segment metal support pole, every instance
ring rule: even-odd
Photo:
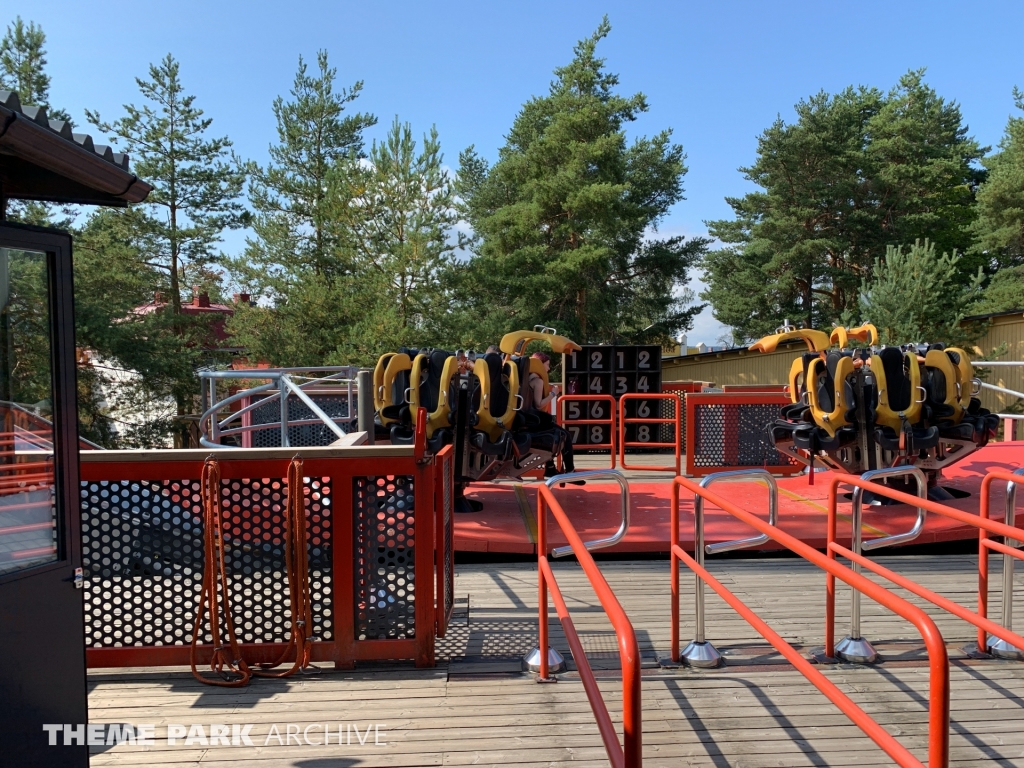
[[[859,556],[864,549],[869,550],[908,542],[917,538],[923,529],[926,512],[922,507],[918,507],[918,515],[914,525],[909,531],[872,540],[865,543],[862,538],[863,489],[856,485],[853,490],[851,515],[852,537],[851,550]],[[836,656],[845,661],[856,663],[872,663],[878,660],[878,655],[870,642],[861,636],[861,592],[854,589],[851,596],[851,632],[836,645]],[[879,468],[862,474],[862,479],[870,481],[878,478],[913,477],[917,484],[917,495],[921,498],[927,498],[927,479],[922,471],[914,467]],[[861,566],[854,561],[851,565],[853,572],[860,574]]]
[[[1013,604],[1013,585],[1015,565],[1015,558],[1003,554],[1003,588],[1002,625],[1007,630],[1012,629]],[[1004,640],[990,636],[988,644],[988,652],[997,657],[1024,660],[1024,651]],[[1005,514],[1004,521],[1007,526],[1015,527],[1015,515],[1017,484],[1012,482],[1007,484],[1005,500]],[[1019,542],[1008,538],[1004,543],[1009,547],[1017,547]],[[1024,475],[1024,469],[1019,469],[1013,473]]]
[[[681,652],[680,661],[693,667],[712,668],[719,666],[724,660],[713,644],[706,639],[705,618],[704,580],[695,572],[695,638]],[[753,537],[709,545],[705,545],[705,530],[704,497],[698,494],[694,498],[694,529],[695,549],[694,558],[702,568],[705,562],[705,553],[711,554],[719,552],[733,551],[766,543],[770,538],[765,534]],[[748,469],[719,472],[708,475],[699,483],[703,489],[720,482],[733,482],[756,481],[765,484],[769,493],[769,524],[776,527],[778,519],[778,487],[775,478],[766,469]]]
[[[695,637],[680,653],[680,661],[689,666],[700,668],[714,668],[723,664],[723,658],[712,643],[706,640],[705,625],[704,582],[700,575],[695,572]],[[704,498],[697,494],[694,499],[695,529],[695,558],[699,565],[703,568],[705,557],[704,534]]]
[[[374,445],[374,404],[372,374],[370,370],[360,370],[357,374],[357,400],[358,430],[367,434],[367,445]]]
[[[285,378],[283,374],[277,377],[280,405],[280,424],[281,434],[280,439],[282,448],[290,447],[290,443],[288,431],[288,390],[285,384]]]

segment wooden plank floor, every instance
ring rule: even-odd
[[[469,620],[456,622],[438,648],[442,658],[436,670],[420,670],[398,664],[277,680],[256,680],[245,690],[201,686],[184,670],[90,672],[90,718],[93,723],[155,724],[156,745],[95,747],[91,766],[134,766],[234,768],[465,765],[608,765],[583,688],[573,666],[555,685],[539,685],[521,670],[519,658],[535,644],[537,587],[535,564],[459,565],[456,595],[470,598]],[[732,610],[708,590],[707,634],[729,661],[718,671],[660,669],[655,656],[667,654],[669,638],[668,561],[604,561],[600,565],[635,626],[643,655],[644,758],[646,766],[891,766],[891,761],[798,673],[781,661]],[[1024,766],[1024,663],[969,658],[961,649],[974,639],[973,628],[912,598],[934,617],[951,651],[951,766]],[[926,759],[928,671],[914,628],[865,599],[863,632],[883,654],[883,664],[822,666],[823,672],[922,759]],[[810,653],[823,642],[824,578],[816,569],[788,557],[711,561],[712,572],[788,640]],[[559,562],[554,569],[615,721],[621,724],[621,684],[614,634],[578,565]],[[971,607],[976,601],[976,559],[970,556],[878,556],[887,566]],[[249,725],[253,746],[165,744],[168,724]],[[285,744],[288,728],[329,723],[332,745]],[[683,571],[683,639],[692,635],[692,577]],[[1000,616],[1000,557],[992,557],[993,589],[991,616]],[[840,586],[839,636],[845,632],[849,606],[848,590]],[[553,645],[567,652],[558,622],[551,622]],[[1017,578],[1017,604],[1024,598],[1024,580]],[[322,739],[322,729],[312,728],[310,741]],[[370,724],[380,724],[375,734],[365,735]],[[275,726],[282,738],[266,738]]]

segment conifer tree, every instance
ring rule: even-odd
[[[231,141],[226,137],[208,137],[212,121],[195,104],[195,96],[187,95],[181,82],[179,64],[170,54],[149,68],[149,79],[135,79],[144,100],[141,106],[125,105],[125,116],[107,123],[97,113],[86,110],[87,119],[132,156],[134,173],[155,187],[145,202],[101,219],[101,223],[114,229],[136,249],[146,268],[158,270],[166,276],[170,327],[161,343],[167,377],[146,383],[174,399],[178,420],[175,431],[176,446],[182,443],[186,426],[182,418],[191,411],[199,389],[193,369],[205,359],[204,347],[209,346],[208,320],[181,315],[182,289],[210,280],[210,266],[221,258],[217,250],[223,230],[244,225],[249,217],[239,199],[246,175],[231,152]]]
[[[577,43],[571,63],[557,69],[548,94],[528,100],[516,118],[494,165],[490,166],[470,147],[460,158],[459,193],[464,203],[464,214],[473,229],[475,257],[463,275],[458,293],[468,336],[479,342],[498,338],[504,331],[541,324],[555,327],[580,341],[651,340],[686,330],[701,307],[687,306],[686,273],[705,251],[706,239],[653,238],[656,225],[683,195],[682,178],[686,171],[682,146],[672,143],[670,130],[627,143],[625,127],[649,108],[642,92],[626,97],[617,92],[618,79],[596,54],[597,45],[612,29],[606,17],[592,36]]]
[[[1024,265],[1024,116],[1009,117],[1004,136],[1000,143],[1000,151],[985,159],[984,164],[988,171],[988,178],[978,191],[978,217],[973,230],[978,239],[974,250],[984,261],[987,268],[992,271]],[[1016,107],[1024,111],[1024,93],[1015,87],[1013,94]]]
[[[24,106],[46,107],[48,119],[71,123],[71,117],[65,110],[56,108],[50,103],[49,92],[51,79],[46,70],[46,36],[41,27],[32,22],[26,24],[19,15],[6,29],[4,36],[0,41],[0,88],[18,93],[20,103]],[[46,203],[19,200],[8,203],[7,216],[10,220],[65,229],[69,228],[73,221],[73,210],[67,206],[63,208]]]
[[[984,174],[972,165],[985,151],[967,133],[958,105],[940,98],[923,80],[923,71],[911,71],[887,94],[873,88],[848,88],[835,96],[822,92],[796,105],[797,120],[790,125],[779,119],[759,137],[756,163],[740,171],[761,189],[739,198],[726,198],[735,213],[734,219],[708,222],[710,232],[726,245],[704,260],[710,288],[701,296],[712,304],[716,318],[733,328],[738,342],[770,332],[788,317],[808,327],[827,327],[857,305],[860,283],[869,275],[876,260],[885,258],[886,247],[927,238],[941,251],[964,253],[971,244],[970,226],[974,215],[974,193]],[[957,261],[960,280],[969,284],[979,264],[966,256]]]

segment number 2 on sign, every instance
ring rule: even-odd
[[[593,351],[591,354],[591,367],[595,369],[603,369],[602,358],[603,356],[601,351]]]
[[[650,368],[650,353],[647,351],[640,351],[638,354],[638,368]]]

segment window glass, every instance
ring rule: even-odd
[[[0,575],[58,560],[57,510],[54,483],[53,407],[47,257],[42,252],[0,248],[0,441]]]

